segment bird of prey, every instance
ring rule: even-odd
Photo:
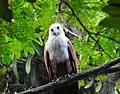
[[[49,28],[49,34],[48,39],[45,45],[44,50],[44,60],[46,69],[50,80],[57,79],[59,77],[69,74],[73,73],[77,73],[78,72],[77,59],[75,52],[73,48],[73,46],[69,39],[65,36],[65,33],[62,26],[58,23],[56,23],[52,24]],[[57,88],[59,89],[54,90],[54,94],[78,94],[78,82],[75,82],[67,86],[61,87],[63,88]]]

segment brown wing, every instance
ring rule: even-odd
[[[77,57],[74,50],[72,43],[69,41],[68,42],[68,47],[70,58],[71,65],[73,69],[73,72],[76,73],[78,72]]]
[[[46,49],[45,47],[44,50],[44,61],[47,73],[48,73],[49,78],[49,80],[51,76],[50,67],[50,63],[49,54],[47,50]]]

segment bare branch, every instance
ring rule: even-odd
[[[110,73],[120,72],[120,65],[119,67],[109,68],[104,71],[104,73],[107,73],[105,74]]]
[[[106,63],[102,65],[89,70],[87,70],[81,73],[73,74],[69,77],[68,76],[59,78],[59,81],[57,81],[51,82],[45,85],[39,86],[41,87],[33,88],[22,92],[16,93],[19,94],[24,94],[30,92],[37,92],[35,91],[44,92],[48,92],[57,88],[59,88],[63,86],[65,86],[78,81],[79,80],[90,77],[100,75],[100,74],[113,73],[113,71],[118,72],[116,71],[120,71],[120,68],[116,67],[112,67],[115,65],[119,63],[120,62],[120,58],[115,58],[117,59],[111,60],[111,61]],[[111,67],[113,68],[110,68]]]

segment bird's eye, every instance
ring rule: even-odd
[[[51,29],[52,32],[55,30]]]
[[[59,29],[59,26],[56,28]]]

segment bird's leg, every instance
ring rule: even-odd
[[[71,64],[69,60],[67,60],[66,63],[67,71],[69,75],[72,71],[72,67]]]
[[[51,67],[53,75],[53,79],[57,79],[57,74],[56,76],[57,70],[55,61],[52,61],[51,63]]]
[[[68,74],[65,76],[70,77],[70,75],[72,71],[72,67],[69,59],[68,61],[67,59],[66,64]]]

